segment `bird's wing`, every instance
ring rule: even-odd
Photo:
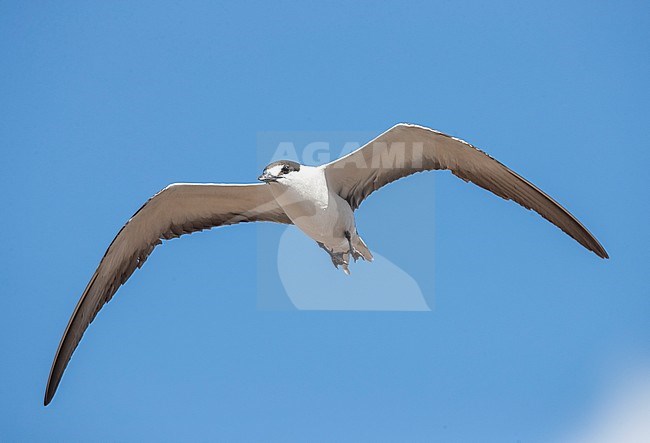
[[[155,246],[168,239],[214,227],[254,221],[267,221],[290,224],[290,220],[272,196],[268,186],[262,184],[240,185],[205,184],[173,184],[159,192],[145,203],[125,225],[111,243],[80,299],[69,321],[58,348],[50,373],[44,400],[45,406],[51,401],[67,365],[84,332],[100,310],[137,268],[141,267]]]
[[[534,210],[601,258],[608,258],[607,252],[588,230],[570,213],[550,197],[534,185],[490,156],[464,141],[425,127],[407,124],[398,124],[359,149],[324,166],[329,187],[347,201],[354,210],[374,191],[391,182],[414,173],[429,170],[448,170],[465,181],[469,181],[507,200],[512,200],[528,209]]]

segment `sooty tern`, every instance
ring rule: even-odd
[[[348,273],[350,258],[372,260],[372,255],[358,233],[355,225],[354,212],[366,197],[386,184],[415,173],[428,170],[450,170],[453,174],[538,213],[601,258],[608,258],[605,249],[574,216],[530,182],[467,142],[428,128],[407,124],[398,124],[359,149],[333,162],[316,167],[306,166],[287,160],[271,163],[265,168],[258,184],[172,184],[155,195],[138,210],[119,232],[109,247],[76,306],[61,340],[51,369],[44,400],[45,406],[51,401],[66,367],[84,332],[100,310],[162,241],[214,227],[254,221],[267,221],[295,225],[330,254],[333,264]]]

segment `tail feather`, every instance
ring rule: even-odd
[[[369,249],[360,236],[357,235],[353,245],[354,248],[365,261],[371,262],[373,261],[373,257]]]

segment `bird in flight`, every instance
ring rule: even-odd
[[[269,164],[258,179],[264,183],[250,184],[172,184],[149,199],[122,228],[109,246],[74,310],[58,347],[47,383],[44,404],[50,404],[66,367],[84,332],[100,310],[162,241],[210,228],[246,222],[264,221],[295,225],[327,252],[335,266],[348,274],[351,259],[372,260],[372,254],[357,232],[354,212],[371,193],[396,180],[419,172],[431,170],[447,170],[467,182],[471,182],[507,200],[512,200],[524,207],[535,211],[601,258],[608,258],[607,252],[591,233],[570,213],[536,186],[485,153],[464,141],[425,127],[408,124],[398,124],[355,151],[330,163],[315,167],[284,160]]]

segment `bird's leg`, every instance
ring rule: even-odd
[[[344,235],[348,241],[349,247],[349,254],[351,254],[355,262],[360,258],[362,258],[362,254],[359,253],[353,246],[351,240],[351,233],[348,231],[344,231]]]

